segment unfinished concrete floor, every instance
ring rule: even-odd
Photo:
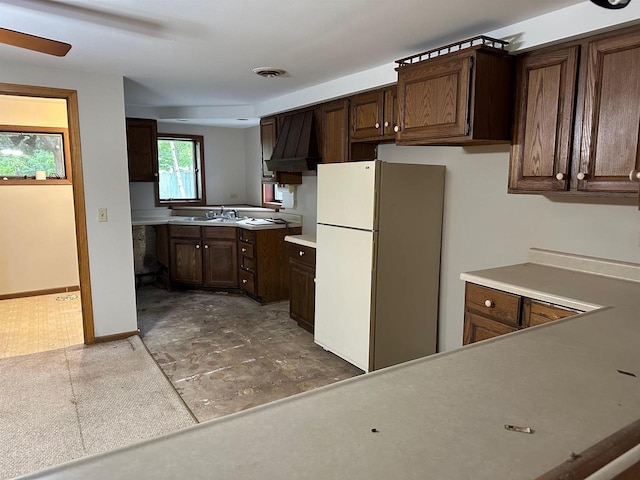
[[[302,329],[288,315],[288,301],[263,306],[243,296],[193,291],[170,291],[147,286],[138,289],[138,326],[145,344],[196,417],[201,422],[289,396],[361,374],[361,370],[314,344],[312,334]]]

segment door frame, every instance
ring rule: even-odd
[[[88,345],[95,343],[95,337],[90,276],[85,202],[80,139],[80,130],[77,91],[65,89],[4,83],[0,83],[0,94],[6,95],[64,99],[66,103],[70,153],[70,160],[72,175],[72,184],[76,238],[83,327],[84,343]]]

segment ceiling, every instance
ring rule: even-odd
[[[486,32],[555,10],[580,3],[585,0],[478,0],[441,1],[429,0],[67,0],[0,0],[0,26],[73,44],[66,57],[59,58],[0,44],[0,60],[12,60],[41,66],[109,73],[125,76],[125,101],[128,107],[235,107],[216,109],[221,113],[197,120],[182,118],[187,122],[214,125],[245,126],[256,121],[236,121],[233,112],[251,113],[254,105],[282,95],[381,65],[424,50]],[[252,68],[264,66],[281,68],[289,72],[285,77],[266,79],[252,73]]]

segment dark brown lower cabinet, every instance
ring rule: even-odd
[[[303,328],[313,333],[314,329],[315,307],[315,249],[310,247],[293,244],[288,245],[290,290],[290,317],[295,320]]]
[[[238,262],[236,232],[235,227],[203,227],[203,267],[203,282],[205,286],[215,287],[238,288]]]
[[[465,290],[465,311],[463,341],[463,345],[477,342],[522,329],[546,323],[582,313],[581,311],[509,293],[470,283],[466,283]]]
[[[170,265],[170,277],[172,285],[199,286],[217,288],[238,288],[237,250],[236,227],[210,227],[169,225]]]
[[[301,227],[284,229],[267,229],[254,231],[239,229],[238,234],[238,264],[239,286],[245,293],[262,304],[283,300],[289,298],[289,281],[287,257],[284,239],[285,235],[301,234]]]

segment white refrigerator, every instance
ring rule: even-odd
[[[445,166],[390,163],[375,160],[367,161],[318,165],[316,260],[316,295],[314,340],[319,345],[367,372],[435,353],[437,337],[440,262]]]

